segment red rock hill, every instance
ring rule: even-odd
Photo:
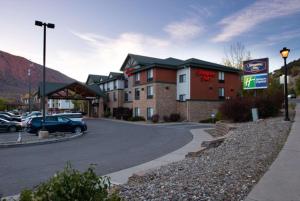
[[[8,98],[19,99],[21,95],[28,93],[28,68],[31,67],[31,75],[32,91],[36,90],[38,85],[42,80],[42,65],[37,64],[30,61],[25,58],[18,56],[13,55],[2,51],[0,51],[0,98]],[[69,83],[75,80],[63,74],[58,71],[48,68],[46,68],[46,81],[52,82],[56,82]],[[33,66],[29,67],[32,62]]]

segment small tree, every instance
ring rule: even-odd
[[[248,51],[246,50],[244,45],[240,42],[236,42],[238,43],[231,44],[229,50],[225,49],[224,51],[225,53],[225,57],[222,62],[225,66],[228,66],[240,69],[243,69],[243,61],[251,59],[251,56],[250,51]]]
[[[6,109],[7,107],[7,101],[5,99],[1,98],[0,99],[0,111],[2,111]]]

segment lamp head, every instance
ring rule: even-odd
[[[35,21],[35,25],[38,26],[43,26],[43,23],[40,21]]]
[[[54,29],[55,28],[55,24],[49,23],[47,24],[47,28],[51,28]]]
[[[287,49],[285,46],[280,52],[280,53],[283,59],[284,57],[286,59],[288,57],[290,50],[291,49]]]

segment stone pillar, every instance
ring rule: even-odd
[[[98,109],[98,115],[99,119],[101,117],[103,117],[104,113],[104,102],[103,97],[101,97],[99,98]]]

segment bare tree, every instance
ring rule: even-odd
[[[228,51],[225,47],[224,53],[225,51],[225,59],[224,57],[222,63],[226,66],[234,67],[239,69],[243,69],[243,61],[251,59],[251,56],[250,51],[248,51],[246,50],[244,45],[240,42],[236,42],[238,43],[231,44],[229,49]]]

